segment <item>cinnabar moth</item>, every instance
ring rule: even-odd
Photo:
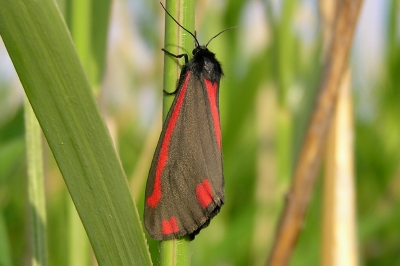
[[[165,53],[176,58],[185,58],[185,64],[181,71],[178,88],[172,93],[166,93],[176,95],[165,121],[157,147],[153,158],[146,186],[144,214],[145,226],[150,236],[158,241],[183,237],[187,235],[191,239],[209,224],[210,220],[217,214],[224,203],[224,186],[219,109],[219,85],[223,72],[220,64],[213,53],[206,48],[209,42],[224,31],[216,35],[204,46],[200,45],[195,35],[178,23],[161,4],[167,14],[183,29],[193,36],[195,41],[195,47],[193,51],[193,57],[189,62],[187,54],[175,55],[163,49]]]

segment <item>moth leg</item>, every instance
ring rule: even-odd
[[[167,54],[176,58],[180,58],[184,57],[185,59],[185,64],[189,63],[188,62],[188,55],[186,54],[182,54],[176,55],[162,48],[161,50]]]
[[[180,58],[184,57],[185,59],[185,64],[189,63],[188,62],[188,55],[186,54],[182,54],[176,55],[164,49],[161,49],[162,51],[171,56],[176,58]],[[172,95],[176,94],[177,90],[178,92],[178,87],[176,90],[172,92],[168,92],[164,90],[162,91],[167,95]]]
[[[178,87],[176,90],[172,92],[167,92],[169,91],[163,90],[163,92],[167,95],[175,95],[177,93],[178,89]]]

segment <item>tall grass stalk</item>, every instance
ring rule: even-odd
[[[165,39],[164,48],[170,52],[176,54],[186,53],[190,55],[193,48],[194,41],[192,36],[191,36],[181,28],[165,13]],[[160,242],[160,265],[190,265],[190,241],[185,238]],[[182,25],[187,29],[192,32],[194,31],[194,1],[184,0],[168,0],[166,3],[166,8],[171,15]],[[164,55],[164,91],[172,92],[176,89],[181,70],[181,66],[185,63],[180,60],[178,60],[168,55]],[[163,119],[165,119],[174,98],[165,94],[163,102]]]

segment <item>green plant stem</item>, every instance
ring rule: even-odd
[[[164,48],[170,52],[177,55],[180,54],[185,53],[191,56],[194,45],[193,37],[181,28],[165,13],[165,35]],[[190,31],[194,31],[194,2],[186,0],[168,0],[166,3],[166,8],[171,15],[183,26]],[[176,59],[166,54],[164,56],[164,91],[173,92],[177,87],[182,65],[184,64],[184,59]],[[163,108],[163,119],[165,119],[174,98],[168,95],[164,95]]]
[[[165,40],[164,49],[165,49],[174,54],[180,54],[185,53],[190,56],[194,46],[193,47],[194,42],[193,37],[181,28],[165,13]],[[183,238],[160,242],[160,264],[169,266],[176,265],[190,265],[190,242],[187,238]],[[166,3],[166,8],[171,15],[182,25],[187,29],[192,32],[194,31],[194,1],[184,0],[168,0]],[[173,92],[177,87],[178,82],[181,70],[181,66],[185,63],[183,59],[179,60],[165,54],[164,59],[164,91]],[[163,109],[163,119],[165,119],[174,98],[164,94]]]
[[[167,241],[160,242],[160,265],[166,266],[179,265],[190,265],[190,240],[187,238],[183,238],[179,239],[175,239]]]
[[[277,51],[278,55],[278,83],[279,87],[278,100],[280,106],[288,106],[288,92],[292,82],[294,70],[293,64],[294,52],[294,37],[292,29],[292,25],[294,18],[297,2],[298,1],[292,0],[287,0],[283,2],[283,7],[281,16],[281,20],[279,23],[277,35],[277,43],[278,47]]]
[[[47,253],[47,223],[45,201],[45,193],[43,171],[42,144],[41,137],[41,130],[39,124],[28,100],[25,99],[24,111],[25,113],[25,124],[26,144],[28,179],[28,189],[30,214],[32,229],[31,227],[32,259],[32,265],[37,266],[45,266],[48,264]]]
[[[294,37],[292,31],[292,23],[294,19],[295,9],[297,2],[293,0],[284,1],[281,17],[281,21],[279,23],[277,35],[278,69],[278,83],[279,87],[278,94],[278,105],[277,128],[278,129],[277,140],[278,172],[277,172],[281,187],[287,187],[292,171],[292,135],[293,119],[289,104],[288,93],[293,79]]]

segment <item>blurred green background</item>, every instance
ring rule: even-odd
[[[312,106],[322,66],[322,29],[317,0],[249,1],[196,1],[196,29],[200,43],[205,43],[220,30],[233,26],[239,27],[221,35],[208,46],[216,54],[226,74],[221,83],[220,102],[226,194],[226,202],[221,212],[192,243],[192,265],[264,265],[271,246],[279,213],[283,205],[284,197]],[[382,1],[366,0],[361,12],[350,59],[352,74],[355,125],[354,130],[355,141],[354,145],[358,245],[361,265],[399,265],[400,261],[400,93],[399,7],[396,1]],[[98,103],[114,141],[141,215],[143,211],[144,188],[150,163],[161,128],[163,54],[160,50],[163,46],[164,13],[157,1],[131,0],[116,0],[112,2],[104,73],[98,93]],[[26,172],[23,109],[23,91],[4,46],[0,44],[0,256],[0,265],[27,265],[29,260],[29,221],[27,205]],[[49,232],[49,265],[69,265],[67,237],[68,233],[68,192],[50,151],[46,145],[44,154]],[[319,180],[290,265],[318,265],[320,261],[322,206],[322,181]],[[159,244],[148,239],[155,265]],[[67,1],[59,1],[60,9],[69,14]],[[71,18],[66,16],[67,23],[71,28]]]

